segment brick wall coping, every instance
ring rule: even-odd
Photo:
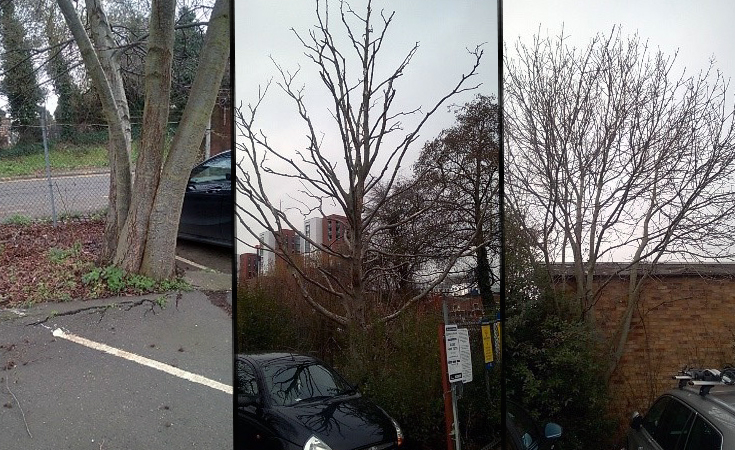
[[[655,265],[651,271],[651,275],[661,277],[666,277],[670,276],[677,277],[693,277],[691,276],[726,278],[735,277],[735,263],[693,263],[663,262]],[[627,277],[629,276],[628,262],[606,262],[596,264],[595,277],[608,277],[612,276]],[[555,276],[561,276],[574,277],[573,263],[565,264],[552,264],[552,271]],[[642,264],[642,269],[651,268],[650,264]]]

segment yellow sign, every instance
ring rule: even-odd
[[[493,363],[494,359],[492,337],[491,324],[482,324],[481,327],[483,343],[485,363]]]

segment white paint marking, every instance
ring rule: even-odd
[[[58,328],[53,331],[54,336],[97,350],[135,362],[142,365],[150,367],[187,380],[193,382],[197,383],[222,391],[231,395],[233,394],[233,388],[230,386],[172,366],[100,343],[69,333]]]
[[[192,261],[179,256],[175,256],[176,259],[185,263],[193,266],[201,270],[214,270],[205,266],[204,266]]]

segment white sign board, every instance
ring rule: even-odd
[[[445,341],[449,383],[462,381],[463,372],[462,371],[460,349],[457,325],[445,325]]]
[[[470,344],[469,334],[468,329],[464,328],[458,329],[458,333],[460,354],[462,377],[462,382],[467,383],[472,381],[472,364]]]

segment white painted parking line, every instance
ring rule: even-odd
[[[193,266],[201,270],[210,270],[214,270],[205,266],[204,266],[192,261],[179,256],[175,256],[176,259],[185,263]]]
[[[193,373],[185,371],[176,367],[163,363],[138,355],[100,343],[69,333],[58,328],[53,331],[54,336],[74,342],[84,346],[132,361],[167,373],[189,381],[197,383],[222,391],[231,395],[233,394],[233,387]]]

